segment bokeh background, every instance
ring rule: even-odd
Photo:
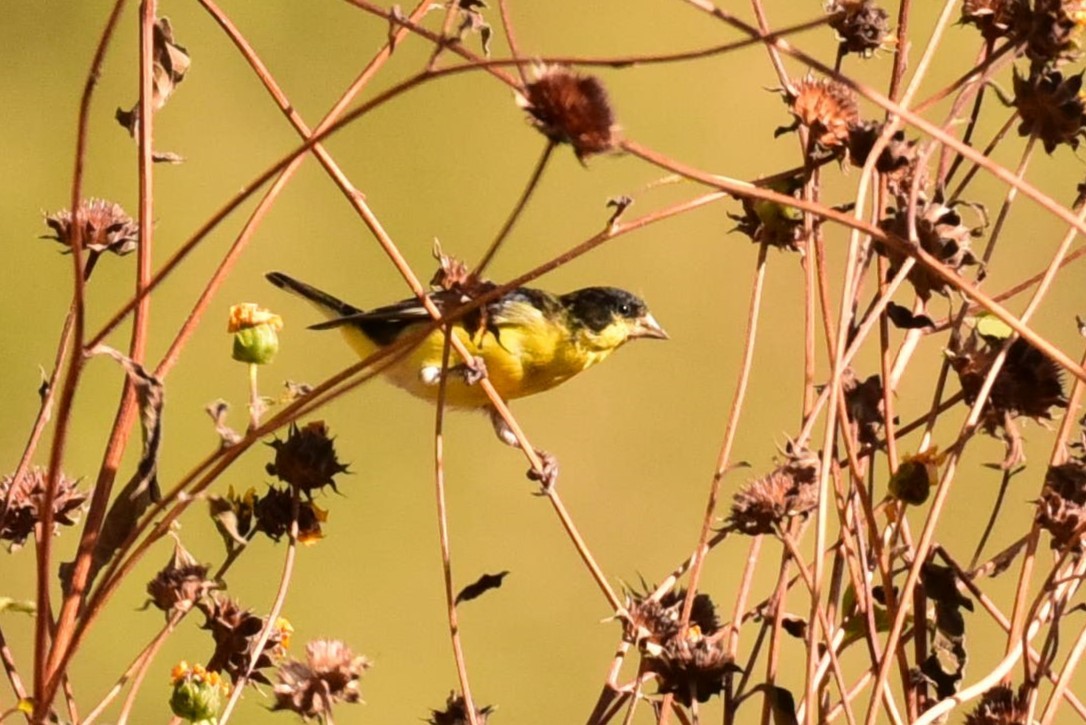
[[[723,202],[621,238],[540,279],[538,285],[559,292],[597,283],[624,287],[643,295],[673,339],[638,344],[548,395],[516,402],[513,409],[533,441],[560,457],[562,496],[613,584],[657,581],[690,553],[696,539],[734,385],[757,247],[730,231],[737,202]],[[433,487],[433,409],[377,380],[322,410],[353,473],[320,505],[330,510],[325,540],[301,550],[285,613],[296,629],[294,650],[316,636],[339,637],[376,662],[362,683],[367,705],[339,709],[336,722],[407,723],[423,720],[457,686],[444,611]],[[581,723],[595,700],[621,632],[544,499],[533,496],[521,455],[497,443],[484,416],[458,413],[448,420],[447,466],[454,574],[462,587],[484,572],[511,570],[504,587],[460,608],[462,633],[476,702],[498,704],[495,723]],[[43,234],[42,213],[68,206],[78,97],[110,2],[6,2],[0,30],[0,199],[5,262],[0,294],[1,470],[14,469],[37,408],[41,369],[50,367],[70,293],[70,262]],[[203,407],[221,397],[234,404],[230,423],[245,428],[246,369],[231,359],[225,312],[233,302],[259,302],[284,316],[283,352],[261,375],[264,393],[276,395],[283,380],[317,382],[354,361],[337,336],[308,331],[312,310],[263,282],[265,271],[283,270],[366,307],[401,299],[408,289],[318,164],[308,159],[263,225],[167,383],[166,438],[159,476],[167,488],[219,442]],[[543,146],[506,87],[480,72],[429,83],[344,129],[327,144],[421,277],[429,277],[433,239],[468,261],[479,257],[511,209]],[[157,149],[182,154],[185,164],[156,168],[155,255],[162,260],[232,194],[297,144],[297,137],[225,36],[196,3],[162,2],[161,9],[192,56],[193,69],[156,121]],[[773,129],[791,122],[764,51],[754,48],[693,62],[599,70],[626,135],[678,160],[736,178],[755,178],[799,163],[794,137],[773,138]],[[312,126],[386,40],[388,26],[343,2],[224,1],[223,5]],[[658,184],[667,174],[628,156],[597,157],[583,167],[565,147],[556,154],[526,212],[490,271],[498,281],[521,273],[598,232],[609,216],[606,200],[625,193],[635,199],[632,216],[699,193],[691,183]],[[739,37],[684,3],[643,0],[512,2],[510,6],[524,55],[608,57],[704,47]],[[754,468],[729,477],[726,491],[770,466],[778,447],[798,430],[802,384],[802,271],[797,256],[773,252],[753,381],[734,455]],[[85,191],[136,210],[136,146],[112,118],[137,95],[136,7],[129,7],[105,66],[91,124]],[[123,588],[73,664],[73,687],[85,709],[95,702],[162,623],[161,612],[141,609],[145,583],[171,554],[164,540]],[[149,359],[158,360],[253,204],[249,202],[211,235],[154,297]],[[94,480],[122,381],[117,365],[93,361],[80,393],[65,473]],[[973,445],[939,539],[968,558],[993,499],[999,473],[979,467],[1002,457],[998,441]],[[986,288],[993,290],[1044,266],[1063,229],[1026,200],[1013,211]],[[168,670],[178,660],[205,661],[212,647],[194,615],[163,648],[132,720],[158,723],[168,718]],[[286,547],[259,538],[228,576],[229,593],[262,614],[272,603]],[[989,551],[1011,542],[1026,524],[1050,445],[1050,433],[1028,426],[1028,472],[1015,479]],[[1061,277],[1035,325],[1077,357],[1073,314],[1082,311],[1083,269],[1071,266]],[[131,294],[135,258],[103,259],[89,287],[89,328],[94,331]],[[945,337],[927,339],[898,399],[905,421],[927,406]],[[1064,148],[1034,161],[1029,177],[1067,204],[1084,172],[1080,160]],[[747,542],[737,538],[713,553],[702,586],[729,613]],[[967,69],[977,51],[976,31],[953,27],[924,88],[931,92]],[[200,505],[184,517],[180,536],[197,559],[218,563],[224,548]],[[0,596],[33,598],[33,553],[0,555]],[[409,37],[364,98],[423,67],[432,47]],[[214,489],[264,487],[270,448],[253,448]],[[0,621],[25,676],[31,667],[30,620],[7,614]],[[886,51],[867,61],[847,60],[844,70],[885,89],[893,55]],[[982,615],[970,616],[973,663],[1003,648]],[[821,13],[820,2],[768,2],[771,22],[782,25]],[[831,30],[800,35],[800,46],[831,62],[836,48]],[[827,199],[846,202],[857,172],[828,170]],[[801,642],[786,644],[783,685],[802,686]],[[265,722],[268,700],[250,691],[234,721]],[[936,11],[919,2],[914,9],[915,63]],[[777,551],[770,542],[754,595],[765,597],[776,575]],[[1008,114],[993,103],[976,136],[986,140]],[[996,209],[1001,187],[982,178],[973,198]],[[1014,168],[1024,141],[1011,137],[994,158]],[[839,263],[845,235],[832,228],[828,245]],[[65,530],[57,545],[66,559],[77,537]],[[864,375],[874,371],[870,353],[857,366]],[[0,710],[13,702],[7,687],[0,689]],[[951,306],[936,298],[932,312],[942,316]],[[726,2],[735,13],[750,13],[746,3]],[[509,52],[496,32],[494,56]],[[125,348],[126,328],[110,340]],[[946,435],[966,414],[953,413]]]

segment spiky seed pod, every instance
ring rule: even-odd
[[[959,271],[965,267],[976,265],[978,261],[971,250],[971,240],[980,230],[965,226],[959,214],[952,208],[940,203],[926,203],[919,209],[916,224],[917,237],[921,248],[953,271]],[[918,296],[925,300],[930,299],[932,292],[946,296],[950,289],[947,282],[920,264],[915,264],[907,276]],[[902,239],[908,239],[907,206],[903,205],[899,208],[893,209],[880,225],[883,230]],[[908,256],[887,244],[876,242],[876,249],[890,260],[887,278],[894,276]]]
[[[16,484],[13,474],[0,479],[0,503],[10,498],[9,507],[0,520],[0,541],[7,541],[13,550],[21,547],[43,519],[47,478],[45,469],[33,466]],[[87,494],[76,489],[77,481],[61,474],[52,504],[54,527],[54,535],[58,534],[60,526],[71,526],[78,523],[80,513],[87,499]]]
[[[918,167],[917,140],[906,140],[904,131],[900,130],[893,134],[875,162],[875,169],[887,180],[889,191],[899,199],[907,196],[911,190],[914,178],[918,172],[922,177],[919,181],[920,188],[924,188],[927,178],[926,167]],[[859,168],[865,165],[876,141],[883,131],[884,123],[871,120],[863,120],[849,127],[848,154],[851,164]]]
[[[278,541],[289,532],[293,514],[293,494],[287,489],[270,488],[268,493],[256,500],[253,511],[257,529],[273,540]],[[327,520],[328,513],[311,501],[301,500],[298,506],[298,541],[305,544],[312,544],[323,538],[322,524]]]
[[[735,494],[727,521],[728,525],[740,533],[748,535],[774,534],[781,523],[794,516],[805,516],[817,506],[818,491],[816,484],[818,472],[817,459],[809,456],[794,458],[763,477],[753,481]]]
[[[857,437],[863,444],[874,445],[878,442],[878,433],[885,422],[883,392],[880,375],[874,374],[861,381],[852,368],[846,368],[842,376],[842,391],[845,397],[848,418],[857,428]]]
[[[537,68],[535,72],[536,79],[525,87],[524,93],[517,93],[516,102],[530,115],[533,125],[553,143],[569,143],[579,159],[613,150],[617,142],[617,127],[606,89],[597,77],[579,74],[566,66],[552,65]]]
[[[364,656],[357,656],[340,640],[317,639],[306,645],[306,662],[292,660],[281,665],[277,672],[278,683],[273,687],[276,700],[273,710],[291,710],[306,719],[317,718],[329,713],[334,702],[356,703],[361,701],[359,680],[364,671],[370,667],[370,661]]]
[[[1063,63],[1077,59],[1079,55],[1079,41],[1086,16],[1081,0],[1034,0],[1032,9],[1028,14],[1028,20],[1018,32],[1025,36],[1026,45],[1025,54],[1036,66]]]
[[[138,244],[139,226],[123,209],[119,204],[101,199],[91,198],[82,201],[73,220],[72,212],[66,209],[45,216],[45,224],[52,229],[54,234],[46,237],[53,239],[70,249],[73,243],[75,232],[74,224],[79,223],[82,233],[82,247],[94,255],[100,254],[107,251],[119,256],[124,256],[136,250]]]
[[[147,591],[151,598],[151,603],[169,616],[175,612],[188,612],[197,601],[217,586],[215,582],[207,578],[208,567],[200,564],[177,540],[174,551],[169,562],[147,585]]]
[[[1021,136],[1033,136],[1041,141],[1047,153],[1052,153],[1058,145],[1065,144],[1077,150],[1081,137],[1086,136],[1086,105],[1081,95],[1083,73],[1064,78],[1063,74],[1053,69],[1045,69],[1026,77],[1020,76],[1016,68],[1013,80],[1015,95],[1014,104],[1021,118],[1018,131]]]
[[[226,597],[213,596],[208,600],[198,602],[197,606],[204,614],[206,619],[203,628],[210,631],[215,644],[215,650],[207,665],[209,671],[226,673],[235,684],[247,669],[259,635],[265,625],[265,619],[240,606],[237,601]],[[251,681],[263,684],[272,684],[262,670],[269,667],[284,656],[292,629],[285,620],[280,620],[272,629],[249,675]]]
[[[1080,552],[1084,550],[1084,538],[1086,534],[1086,463],[1080,455],[1068,462],[1050,467],[1047,472],[1036,514],[1037,524],[1052,535],[1051,548],[1061,550],[1069,547],[1074,551]]]
[[[962,23],[974,25],[986,39],[993,40],[1017,33],[1023,33],[1029,27],[1031,11],[1029,0],[963,0],[961,15]]]
[[[844,52],[857,54],[868,58],[886,42],[889,32],[889,14],[871,0],[830,0],[825,7],[827,14],[836,16],[828,23],[837,32]]]
[[[470,722],[467,711],[467,705],[463,697],[451,691],[446,702],[445,710],[431,710],[431,715],[427,722],[431,725],[466,725]],[[489,714],[496,709],[492,706],[485,706],[481,708],[475,708],[475,721],[480,725],[486,725]]]
[[[1026,725],[1029,715],[1028,696],[1030,691],[1024,686],[1018,690],[1017,696],[1009,686],[1000,684],[986,691],[974,709],[966,715],[964,725]]]
[[[328,486],[337,491],[334,477],[347,471],[348,466],[338,461],[333,438],[329,436],[328,429],[324,421],[313,421],[300,428],[292,423],[285,441],[277,439],[269,443],[276,453],[274,462],[266,466],[267,472],[294,487],[311,499],[313,492]]]
[[[743,215],[727,214],[730,218],[738,223],[733,230],[748,236],[752,242],[759,244],[764,243],[782,250],[795,251],[803,253],[806,234],[803,223],[803,213],[796,208],[788,206],[772,201],[745,196],[741,200]],[[786,195],[795,196],[802,187],[802,182],[795,179],[789,179],[768,188]]]
[[[695,701],[703,703],[723,690],[725,676],[742,671],[727,655],[721,643],[711,638],[702,636],[693,627],[686,638],[675,637],[669,640],[657,655],[644,658],[645,668],[656,674],[660,694],[673,694],[677,701],[688,707]]]
[[[1022,338],[1018,338],[1010,345],[1003,365],[997,375],[987,402],[981,414],[980,426],[992,435],[1010,419],[1025,417],[1039,421],[1052,419],[1052,408],[1066,408],[1067,402],[1063,392],[1061,368]],[[973,405],[1001,346],[980,341],[979,335],[972,333],[950,353],[950,363],[958,375],[966,404]]]
[[[657,600],[651,599],[648,592],[642,593],[630,590],[626,594],[626,609],[630,617],[626,622],[626,639],[645,649],[658,648],[679,634],[681,614],[686,595],[685,588],[667,592]],[[715,605],[709,594],[697,593],[691,609],[690,625],[706,636],[711,636],[720,630],[720,624]]]
[[[859,120],[855,94],[849,87],[835,80],[809,76],[795,83],[795,96],[785,96],[797,123],[808,128],[812,142],[825,150],[833,152],[844,151],[848,144],[849,128]]]

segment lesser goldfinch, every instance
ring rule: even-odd
[[[453,333],[484,366],[486,375],[502,398],[513,399],[549,390],[598,363],[629,340],[637,338],[667,339],[667,335],[640,298],[620,288],[591,287],[560,295],[532,288],[517,288],[486,304],[481,314],[452,324]],[[275,271],[265,276],[272,284],[307,299],[330,319],[313,328],[338,328],[357,354],[365,358],[432,320],[416,297],[366,312],[314,287]],[[419,397],[435,401],[438,395],[444,344],[443,333],[436,329],[400,360],[386,368],[384,375],[394,384]],[[490,409],[488,396],[475,382],[471,367],[452,363],[446,381],[446,404],[461,408]],[[449,309],[465,300],[459,294],[436,291],[431,297],[439,309]],[[516,445],[509,431],[491,412],[496,431],[504,442]]]

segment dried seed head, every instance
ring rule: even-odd
[[[182,659],[171,671],[171,680],[173,687],[170,700],[171,711],[178,717],[193,723],[206,723],[215,722],[222,704],[222,696],[230,690],[229,685],[222,680],[217,672],[209,672],[200,664],[190,665]]]
[[[0,479],[0,505],[10,497],[10,504],[0,519],[0,541],[7,541],[12,550],[20,548],[42,520],[47,478],[45,470],[37,466],[28,470],[16,484],[13,474]],[[87,498],[86,494],[75,489],[77,481],[60,474],[52,505],[54,525],[54,535],[59,533],[59,526],[71,526],[76,524]]]
[[[1049,467],[1036,514],[1037,524],[1052,535],[1051,547],[1059,551],[1069,547],[1078,553],[1086,549],[1083,544],[1086,536],[1086,460],[1080,455],[1067,462]]]
[[[729,218],[737,222],[737,226],[731,231],[737,231],[748,236],[752,242],[759,244],[764,243],[782,250],[797,251],[803,253],[806,233],[804,229],[802,212],[795,208],[772,201],[745,196],[741,200],[743,215],[728,214]],[[783,194],[795,196],[802,187],[803,183],[795,178],[768,187]]]
[[[523,94],[517,93],[516,100],[518,105],[530,114],[533,125],[552,142],[570,144],[579,159],[612,150],[616,144],[617,128],[606,90],[595,76],[582,75],[565,66],[551,65],[536,69],[536,80],[527,85]]]
[[[267,494],[256,500],[254,507],[254,514],[256,522],[256,529],[276,541],[289,532],[293,514],[293,494],[287,489],[270,488]],[[298,509],[298,541],[304,544],[313,544],[323,538],[321,524],[327,520],[327,512],[317,506],[311,501],[301,500]]]
[[[280,666],[277,672],[278,683],[274,687],[276,701],[273,710],[291,710],[306,719],[317,718],[329,712],[334,702],[360,703],[359,677],[371,666],[369,660],[363,656],[355,656],[351,649],[339,640],[318,639],[306,644],[306,662],[291,660]]]
[[[124,256],[136,250],[138,243],[139,226],[123,209],[119,204],[100,199],[93,198],[82,201],[74,220],[71,211],[65,209],[45,217],[45,222],[53,231],[55,235],[45,237],[53,239],[71,249],[76,231],[75,224],[79,225],[83,248],[95,255],[108,251],[119,256]]]
[[[826,13],[837,16],[828,23],[837,32],[844,52],[855,53],[868,58],[886,42],[889,32],[889,14],[871,0],[830,0],[825,7]]]
[[[964,225],[960,216],[953,208],[939,203],[929,203],[919,207],[916,222],[916,233],[921,248],[953,271],[959,271],[964,267],[976,265],[978,261],[971,250],[971,238],[980,233],[980,228],[971,228]],[[917,263],[909,272],[908,279],[920,297],[927,301],[933,292],[946,296],[950,289],[946,281]],[[902,239],[909,239],[907,205],[892,210],[880,225],[883,230]],[[908,257],[887,244],[876,242],[876,249],[890,260],[887,277],[894,276]]]
[[[266,466],[267,472],[294,487],[311,499],[313,492],[329,486],[338,493],[333,476],[347,471],[347,466],[339,463],[332,439],[329,435],[327,425],[322,421],[311,421],[301,428],[292,424],[285,440],[276,439],[269,444],[276,451],[275,462]]]
[[[984,693],[976,707],[965,718],[965,725],[1026,725],[1029,717],[1028,697],[1029,693],[1028,689],[1024,686],[1020,688],[1017,695],[1008,685],[997,685]]]
[[[671,638],[656,655],[644,658],[645,668],[656,674],[660,694],[673,694],[677,701],[688,707],[695,701],[703,703],[723,690],[725,677],[742,670],[727,655],[720,642],[700,634],[695,628],[690,628],[687,638]]]
[[[681,614],[686,595],[685,588],[667,592],[657,600],[650,597],[648,591],[643,593],[631,590],[626,592],[626,609],[630,616],[626,623],[626,639],[650,650],[658,648],[679,635]],[[690,626],[709,637],[719,631],[720,624],[715,605],[708,594],[697,593],[691,609]]]
[[[817,506],[817,488],[815,484],[818,474],[817,459],[808,455],[796,456],[764,477],[755,480],[735,494],[727,523],[738,532],[751,536],[776,533],[778,525],[794,516],[805,516]]]
[[[906,456],[901,459],[897,470],[891,478],[888,487],[890,495],[898,500],[911,505],[921,505],[926,501],[932,487],[938,479],[938,468],[943,459],[936,447],[913,455]]]
[[[1025,36],[1026,43],[1025,54],[1035,65],[1058,64],[1078,59],[1079,53],[1079,40],[1086,16],[1084,12],[1084,3],[1080,0],[1034,0],[1033,7],[1022,27],[1015,29]]]
[[[978,28],[985,38],[991,40],[1008,36],[1016,32],[1023,32],[1029,26],[1031,11],[1028,0],[963,0],[961,19],[963,24],[971,24]]]
[[[209,600],[200,601],[196,605],[207,617],[203,628],[210,631],[215,644],[215,650],[207,666],[208,671],[226,673],[235,684],[246,671],[260,633],[264,627],[265,619],[256,615],[250,610],[243,610],[235,600],[225,597],[212,596]],[[249,675],[250,681],[270,685],[270,680],[260,671],[271,666],[284,656],[292,629],[287,621],[281,618],[272,629]]]
[[[1082,137],[1086,135],[1086,105],[1081,94],[1083,74],[1073,75],[1064,79],[1062,73],[1053,69],[1044,69],[1022,78],[1016,71],[1013,79],[1015,95],[1014,104],[1021,118],[1018,131],[1021,136],[1034,136],[1042,142],[1047,153],[1051,153],[1059,144],[1066,144],[1076,150]]]
[[[188,612],[196,602],[217,586],[215,582],[207,578],[208,567],[199,563],[176,539],[174,552],[170,561],[147,585],[147,591],[151,598],[150,602],[169,616],[175,612]]]
[[[921,173],[920,188],[925,187],[926,175],[926,168],[918,168],[917,142],[915,139],[907,141],[904,132],[900,130],[893,134],[875,162],[875,169],[887,180],[890,192],[897,198],[907,197],[911,190],[913,180],[919,169]],[[863,168],[876,141],[883,132],[884,123],[865,119],[849,127],[848,150],[849,159],[854,166]]]
[[[446,702],[445,710],[431,710],[431,717],[426,721],[432,725],[468,725],[470,721],[467,712],[467,705],[463,697],[451,691]],[[480,725],[486,725],[489,714],[496,709],[492,706],[486,706],[482,708],[475,708],[476,722]]]
[[[209,496],[209,512],[219,532],[223,537],[229,551],[238,545],[244,546],[252,527],[255,505],[257,501],[256,490],[251,487],[242,494],[237,494],[231,485],[225,497],[215,496]]]
[[[857,428],[857,437],[863,443],[869,445],[877,444],[879,431],[885,422],[883,406],[884,402],[880,375],[873,374],[861,382],[852,368],[847,368],[842,376],[842,388],[845,398],[848,417]]]
[[[786,98],[797,123],[807,127],[812,142],[827,151],[844,151],[848,144],[849,128],[859,120],[855,95],[851,88],[835,80],[809,76],[795,83],[795,96]]]
[[[1024,339],[1019,338],[1010,345],[1003,365],[997,375],[987,402],[981,414],[980,425],[988,434],[994,434],[999,427],[1005,427],[1008,420],[1024,416],[1039,421],[1052,419],[1052,408],[1064,408],[1068,404],[1063,392],[1061,368]],[[975,331],[950,352],[950,363],[958,375],[966,403],[973,406],[1001,346],[983,342]]]

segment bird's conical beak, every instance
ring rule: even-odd
[[[659,323],[655,319],[652,314],[647,314],[637,319],[629,336],[631,338],[649,338],[667,340],[669,336]]]

